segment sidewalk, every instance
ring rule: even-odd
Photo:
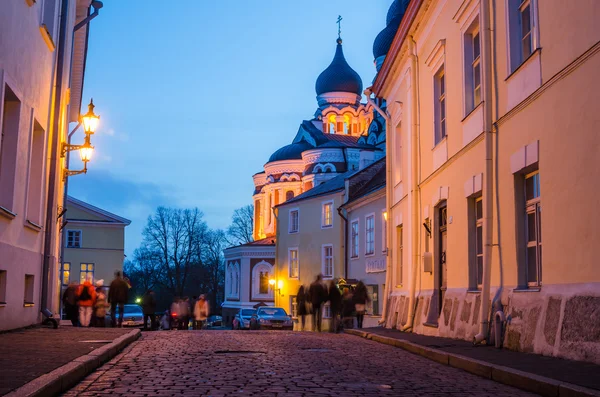
[[[0,395],[6,394],[68,363],[97,349],[110,344],[118,338],[130,333],[133,329],[115,328],[75,328],[71,326],[60,326],[57,330],[45,327],[37,327],[0,333]]]
[[[515,387],[525,388],[535,382],[539,378],[544,395],[600,395],[600,366],[595,364],[519,352],[503,349],[497,349],[492,346],[474,346],[468,341],[428,336],[378,327],[346,330],[348,333],[400,347],[442,363],[460,368],[479,375],[494,379],[494,368],[498,373],[498,381],[505,383],[510,382],[524,383],[524,387],[511,383]],[[522,378],[520,380],[502,379],[510,376]],[[541,392],[531,388],[527,390]],[[586,389],[575,390],[579,387]]]

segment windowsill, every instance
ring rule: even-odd
[[[360,258],[359,256],[353,256],[349,258],[352,260],[356,260]]]
[[[288,234],[298,234],[298,231],[289,231]]]
[[[292,276],[288,277],[288,279],[293,280],[299,280],[299,277],[295,276],[297,277],[290,277]]]
[[[54,51],[56,47],[54,42],[45,24],[41,24],[39,27],[40,32],[44,41],[48,47],[51,52],[53,52]]]
[[[466,292],[469,294],[480,294],[481,292],[481,290],[479,289],[468,289]]]
[[[539,47],[533,51],[520,65],[505,78],[505,81],[508,81],[513,76],[519,72],[525,65],[537,55],[542,52],[541,51],[541,47]]]
[[[5,307],[7,305],[6,302],[0,302],[0,308],[3,307]]]
[[[29,220],[26,220],[25,227],[26,227],[35,231],[38,232],[42,230],[42,226],[35,223]]]
[[[469,111],[461,121],[463,123],[480,108],[483,104],[484,103],[482,99],[471,111]]]
[[[423,323],[424,326],[434,328],[439,328],[439,324],[435,323],[430,323],[427,322]]]
[[[0,206],[0,216],[3,216],[10,220],[14,219],[17,215],[17,214],[4,207]]]
[[[446,141],[448,137],[447,133],[445,137],[438,142],[434,144],[433,148],[432,146],[432,151],[434,150]]]
[[[520,293],[526,293],[531,292],[529,293],[535,292],[539,292],[541,291],[541,287],[537,286],[536,287],[532,287],[524,288],[522,287],[513,289],[513,292]]]
[[[333,227],[333,225],[323,225],[322,224],[321,229],[328,229]]]
[[[23,307],[33,307],[36,305],[32,302],[24,302]]]
[[[324,281],[326,278],[328,280],[333,279],[333,276],[323,276]]]
[[[370,254],[365,254],[365,258],[367,258],[375,256],[375,253],[368,253]]]

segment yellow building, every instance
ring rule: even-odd
[[[600,237],[593,210],[599,205],[596,183],[600,176],[598,118],[600,103],[595,75],[600,66],[600,2],[584,1],[566,4],[557,0],[488,1],[466,0],[412,0],[405,12],[394,39],[381,63],[379,75],[370,89],[379,100],[387,100],[388,189],[387,194],[389,260],[387,276],[388,296],[385,314],[386,326],[419,333],[501,344],[506,348],[600,363],[600,323],[596,315],[600,309],[600,269],[596,264],[593,245]]]
[[[67,287],[70,281],[82,282],[86,280],[104,280],[106,286],[113,280],[115,271],[122,271],[124,259],[124,237],[125,227],[129,225],[131,221],[81,201],[69,196],[67,200],[67,211],[66,215],[67,223],[64,229],[64,258],[62,266],[62,277],[61,281],[63,290]]]

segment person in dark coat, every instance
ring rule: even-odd
[[[322,276],[323,275],[319,274],[314,282],[310,285],[309,290],[310,301],[312,304],[313,326],[314,331],[321,331],[322,319],[322,305],[326,302],[328,298],[326,288],[322,281]]]
[[[367,289],[365,285],[362,281],[359,281],[354,291],[353,295],[355,306],[357,322],[357,328],[362,328],[363,324],[364,315],[366,312],[366,305],[370,300]]]
[[[338,316],[341,311],[342,301],[342,297],[336,283],[332,280],[329,284],[329,298],[331,313],[331,325],[330,332],[335,332],[336,334],[339,330],[339,323]]]
[[[297,305],[297,314],[300,318],[301,324],[301,331],[304,331],[305,325],[305,318],[308,313],[306,305],[307,303],[307,298],[304,285],[299,288],[296,299]]]
[[[343,291],[342,300],[342,310],[341,314],[342,318],[342,322],[344,329],[349,329],[353,328],[353,315],[355,307],[353,300],[353,296],[349,288],[345,287]]]
[[[144,295],[142,299],[142,306],[144,317],[144,330],[147,330],[148,323],[148,319],[150,319],[150,330],[155,330],[155,319],[156,303],[155,294],[153,290],[149,289]]]
[[[117,308],[119,311],[118,322],[118,326],[122,328],[124,305],[127,301],[128,296],[129,284],[123,279],[120,271],[115,271],[115,279],[111,282],[109,290],[108,298],[108,302],[111,306],[112,327],[117,327]]]
[[[74,281],[70,282],[68,287],[63,294],[62,300],[64,305],[64,309],[66,314],[67,319],[69,319],[74,327],[79,326],[78,316],[77,293],[78,285]]]

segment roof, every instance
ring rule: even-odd
[[[371,176],[361,183],[356,185],[356,189],[350,188],[349,197],[345,205],[349,204],[386,186],[386,159],[384,158],[366,167],[354,175],[349,179],[358,178],[365,173],[373,173]]]
[[[346,92],[361,95],[363,86],[362,81],[358,73],[351,68],[344,57],[342,45],[342,40],[338,39],[335,55],[331,63],[318,77],[315,88],[317,95],[332,92]]]
[[[335,134],[323,134],[324,138],[328,141],[324,144],[318,146],[320,147],[337,147],[360,148],[378,150],[375,146],[361,143],[359,143],[360,136],[343,135]]]
[[[272,162],[284,160],[289,160],[302,159],[302,152],[314,148],[311,144],[304,140],[293,143],[285,146],[279,149],[272,154],[267,162]]]
[[[357,172],[356,170],[353,170],[337,176],[329,180],[324,183],[314,187],[311,189],[279,205],[285,205],[296,202],[311,198],[336,192],[345,189],[345,179]]]
[[[71,204],[76,206],[87,212],[89,212],[98,216],[105,219],[105,221],[97,221],[99,222],[103,222],[115,224],[122,224],[127,225],[131,224],[131,220],[124,218],[112,213],[75,198],[71,196],[67,196],[67,205]],[[69,218],[67,213],[67,220],[72,221],[78,221],[78,220]],[[85,220],[86,222],[89,220]]]
[[[230,247],[225,250],[227,250],[235,248],[246,247],[276,246],[276,237],[268,237],[266,238],[239,245]]]

